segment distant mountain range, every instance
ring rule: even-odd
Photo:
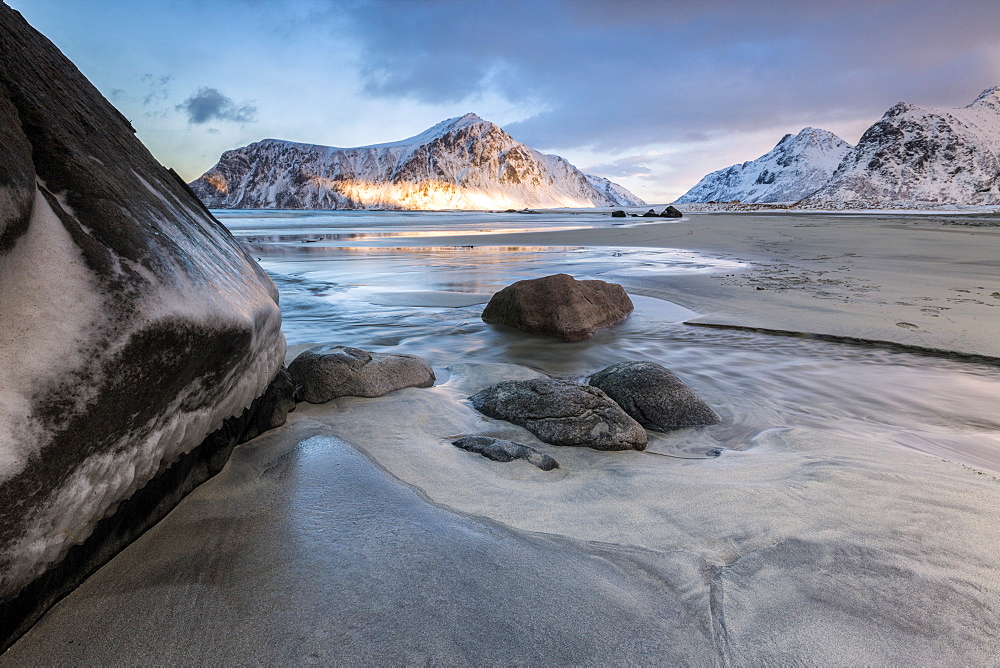
[[[927,108],[905,103],[895,105],[863,135],[854,148],[827,131],[806,128],[797,136],[788,135],[769,153],[756,160],[708,174],[677,202],[733,201],[750,202],[795,202],[804,207],[827,207],[862,206],[879,207],[948,204],[1000,204],[1000,85],[986,90],[968,106],[956,109]]]
[[[600,177],[585,175],[562,157],[541,153],[517,141],[496,125],[471,113],[444,121],[414,137],[400,141],[354,148],[339,148],[267,139],[224,153],[217,165],[189,185],[208,207],[223,208],[342,209],[502,209],[617,206],[641,206],[646,203],[621,186]]]
[[[709,174],[678,200],[677,203],[706,202],[729,202],[735,200],[746,203],[785,202],[797,201],[813,193],[826,184],[842,161],[855,148],[834,134],[825,130],[806,127],[798,135],[786,134],[771,151],[757,159],[732,166]]]

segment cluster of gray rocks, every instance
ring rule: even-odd
[[[649,442],[646,430],[664,432],[687,427],[716,424],[721,418],[676,376],[660,365],[646,360],[614,364],[590,376],[586,383],[548,378],[500,381],[467,398],[473,407],[486,416],[523,426],[541,441],[552,445],[587,447],[602,451],[644,450]],[[483,313],[484,320],[502,322],[530,332],[549,334],[573,341],[589,336],[598,327],[618,321],[632,310],[631,301],[620,286],[599,281],[577,281],[565,273],[516,283],[496,293]],[[311,348],[298,356],[288,367],[294,400],[320,404],[344,396],[377,397],[399,389],[432,387],[436,378],[429,363],[415,355],[370,352],[350,347],[327,345]],[[551,457],[523,444],[484,436],[469,436],[453,441],[455,446],[501,462],[523,459],[546,471],[558,468],[558,463]]]

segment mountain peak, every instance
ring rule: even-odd
[[[1000,86],[994,86],[983,91],[969,106],[970,108],[975,107],[987,106],[1000,108]]]
[[[642,205],[642,201],[616,183],[588,177],[559,156],[544,155],[514,140],[496,125],[471,112],[442,121],[415,136],[399,141],[352,148],[342,148],[266,140],[224,153],[217,165],[191,185],[205,201],[215,206],[239,208],[332,209],[505,209]]]

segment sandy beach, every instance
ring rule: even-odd
[[[456,245],[551,246],[622,246],[679,248],[750,263],[750,271],[721,276],[712,274],[670,277],[618,276],[618,280],[632,292],[668,299],[704,315],[693,322],[821,334],[891,342],[905,345],[1000,358],[1000,223],[995,216],[789,213],[691,214],[681,222],[643,224],[633,227],[501,235],[448,238],[447,243]],[[439,245],[432,239],[416,239],[411,245]]]
[[[546,445],[521,427],[481,416],[465,398],[500,379],[536,377],[538,369],[473,359],[431,359],[439,380],[433,388],[399,390],[379,399],[343,398],[321,405],[299,404],[286,425],[238,448],[224,470],[185,499],[171,514],[61,602],[3,656],[4,663],[330,663],[759,665],[764,664],[994,664],[1000,661],[1000,576],[995,564],[1000,537],[1000,428],[989,400],[962,407],[969,422],[958,436],[976,457],[929,455],[883,427],[846,433],[831,429],[837,414],[816,414],[789,427],[786,414],[752,422],[753,384],[691,383],[730,424],[651,435],[649,450],[611,453]],[[1000,354],[1000,227],[982,217],[743,213],[692,215],[678,222],[598,229],[397,240],[400,245],[595,246],[687,249],[746,263],[745,270],[663,276],[633,271],[612,278],[636,295],[669,300],[695,312],[690,337],[710,325],[810,334],[912,348],[908,364],[940,360],[917,349],[960,354],[947,364],[971,366],[960,381],[990,397]],[[525,462],[499,463],[456,449],[450,441],[466,435],[493,435],[529,445],[559,460],[560,469],[545,473]],[[289,359],[305,346],[290,346]]]

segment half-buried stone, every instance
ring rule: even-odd
[[[482,320],[506,325],[531,333],[556,336],[569,341],[579,341],[592,336],[595,331],[623,319],[634,309],[634,305],[622,286],[599,280],[578,281],[568,274],[557,274],[540,278],[518,281],[495,293],[482,313]]]
[[[598,450],[644,450],[649,440],[643,428],[603,392],[597,388],[568,381],[551,379],[535,379],[516,381],[502,381],[469,397],[470,402],[477,410],[490,417],[508,421],[526,428],[542,441],[555,445],[588,447]]]
[[[468,436],[456,440],[452,444],[467,451],[477,453],[491,460],[499,462],[510,462],[516,459],[522,459],[545,471],[553,470],[560,467],[555,459],[528,446],[510,441],[491,437],[477,436]]]
[[[431,387],[436,379],[430,365],[420,357],[404,354],[370,352],[351,347],[324,345],[306,350],[293,360],[288,369],[295,387],[295,399],[315,403],[324,403],[343,396],[369,397],[380,397],[392,391],[409,387]]]
[[[718,424],[721,420],[717,413],[671,372],[661,365],[652,362],[632,361],[613,365],[591,376],[589,384],[601,390],[618,404],[622,409],[646,428],[658,431],[668,431],[685,427]]]

